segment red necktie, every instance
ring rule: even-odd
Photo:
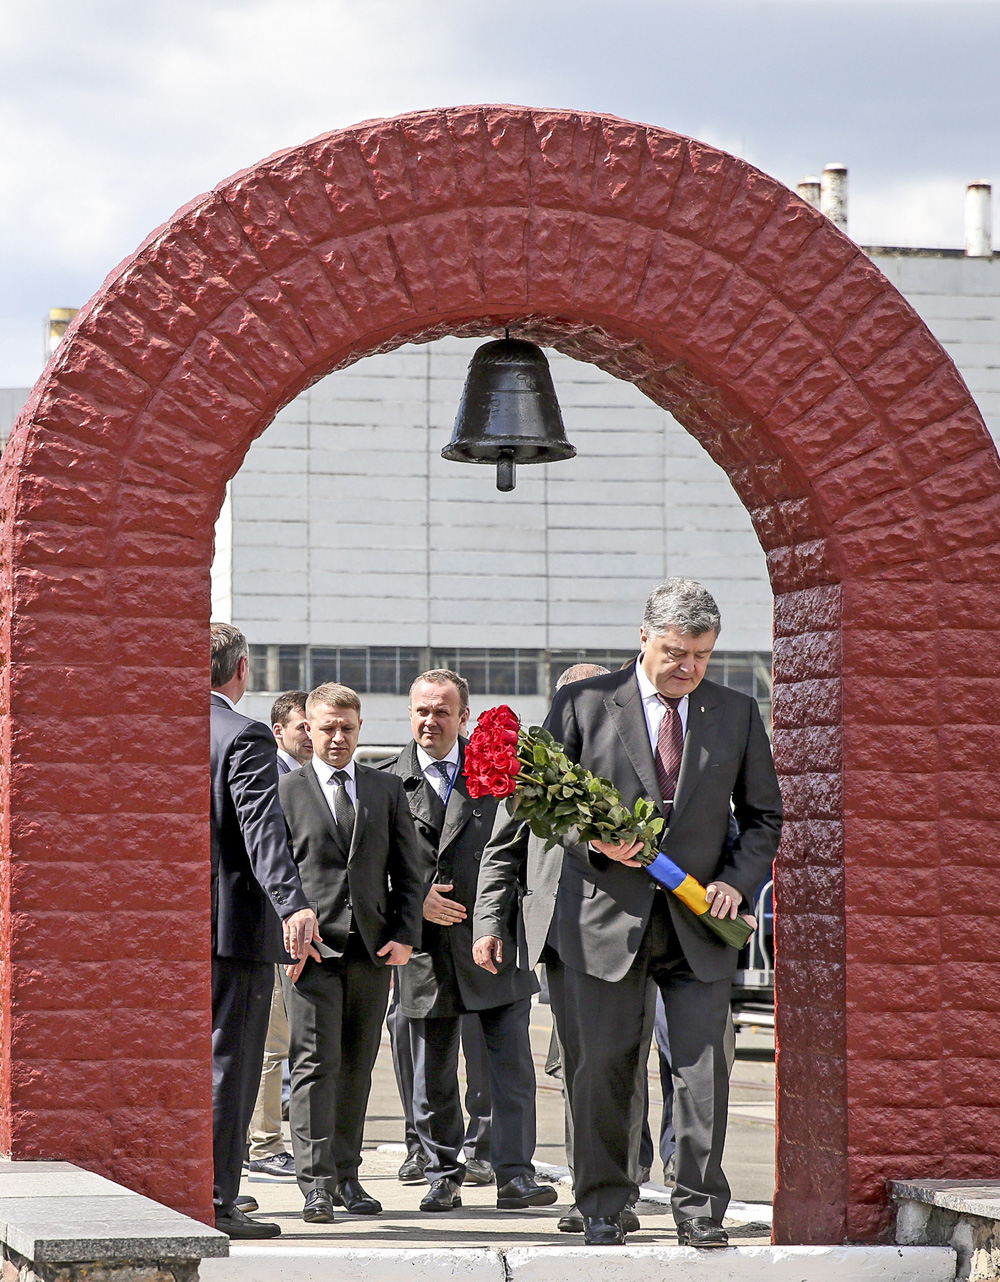
[[[656,694],[664,709],[658,732],[655,760],[657,775],[665,810],[668,816],[673,802],[678,778],[683,750],[683,731],[678,706],[680,700]]]

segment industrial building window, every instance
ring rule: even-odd
[[[310,689],[324,682],[340,682],[364,694],[406,695],[418,673],[431,668],[449,668],[462,674],[469,682],[473,695],[507,697],[539,695],[550,699],[561,672],[578,663],[596,663],[614,671],[635,660],[635,650],[571,650],[401,647],[250,645],[250,690],[255,692],[275,694],[286,689],[301,688]],[[715,652],[706,673],[710,679],[753,696],[758,702],[766,725],[771,723],[771,654],[762,652]]]

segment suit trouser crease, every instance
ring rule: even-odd
[[[613,1216],[625,1207],[635,1187],[630,1177],[630,1109],[643,1034],[645,995],[648,978],[654,979],[662,994],[672,1056],[677,1182],[671,1199],[675,1220],[704,1216],[722,1220],[731,1194],[721,1165],[726,1129],[729,1084],[725,1050],[731,980],[706,983],[696,979],[684,959],[664,906],[657,902],[633,966],[622,980],[611,983],[558,964],[549,969],[550,991],[562,1041],[574,1128],[575,1197],[583,1215]]]
[[[258,1091],[269,1020],[274,980],[274,964],[212,955],[212,1004],[213,1126],[214,1180],[213,1201],[217,1216],[229,1214],[238,1195],[248,1128]]]
[[[643,1146],[648,1128],[648,1057],[653,1034],[656,987],[651,982],[647,989],[642,1041],[637,1059],[636,1075],[629,1120],[629,1173],[632,1180],[637,1181],[640,1166],[649,1166],[652,1162],[644,1162]],[[553,1022],[549,1054],[553,1054],[554,1046],[559,1057],[564,1099],[564,1144],[567,1166],[572,1177],[574,1173],[574,1131],[569,1089],[567,1083],[565,1059],[559,1040],[557,1025]],[[557,958],[553,964],[559,965]]]
[[[259,1087],[250,1124],[250,1160],[262,1160],[286,1151],[282,1130],[281,1106],[284,1065],[288,1056],[288,1024],[281,982],[281,967],[275,966],[274,983]]]
[[[464,1138],[464,1150],[478,1160],[489,1161],[492,1103],[486,1049],[480,1022],[475,1015],[463,1015],[461,1029],[461,1044],[466,1066],[465,1109],[469,1119]],[[394,983],[387,1021],[395,1078],[404,1116],[404,1140],[408,1154],[421,1150],[422,1146],[413,1123],[413,1063],[409,1021],[400,1008],[398,984]]]
[[[492,1103],[490,1159],[500,1186],[518,1175],[533,1174],[532,1160],[535,1144],[535,1078],[529,1038],[530,997],[513,1003],[474,1012],[481,1025],[486,1045]],[[429,1161],[425,1176],[430,1182],[447,1177],[461,1183],[466,1172],[461,1161],[465,1130],[457,1072],[458,1052],[462,1015],[409,1020],[414,1068],[414,1123]]]
[[[413,1063],[408,1022],[399,1005],[399,985],[397,976],[393,982],[391,999],[387,1020],[395,1079],[404,1117],[404,1140],[408,1154],[421,1150],[421,1144],[413,1123]]]
[[[349,943],[349,955],[343,959],[307,963],[297,983],[283,979],[289,1021],[291,1090],[289,1113],[297,1180],[304,1195],[320,1187],[334,1192],[339,1181],[357,1177],[372,1073],[379,1047],[391,976],[389,968],[373,964],[363,948]]]

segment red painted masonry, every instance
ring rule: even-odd
[[[776,598],[775,737],[789,820],[779,860],[779,1141],[775,1238],[782,1242],[877,1241],[888,1233],[887,1176],[994,1176],[1000,1156],[1000,946],[977,888],[995,883],[1000,793],[995,766],[1000,737],[1000,464],[964,381],[915,313],[856,246],[786,188],[741,161],[686,137],[612,118],[499,106],[427,112],[356,126],[271,157],[188,204],[115,272],[81,314],[31,396],[2,460],[2,905],[3,1001],[0,1147],[18,1158],[68,1158],[203,1219],[210,1215],[209,977],[207,631],[213,526],[227,482],[278,409],[313,381],[370,353],[445,334],[492,335],[504,324],[633,382],[681,421],[729,473],[765,548]],[[119,733],[123,714],[140,733]]]

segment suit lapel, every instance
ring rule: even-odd
[[[662,799],[650,742],[647,724],[637,681],[633,672],[630,679],[605,700],[605,705],[614,723],[623,746],[647,796],[656,802],[657,806],[662,810]]]
[[[438,832],[442,822],[442,808],[439,803],[434,809],[434,801],[430,794],[430,787],[420,769],[416,755],[416,744],[412,739],[400,755],[401,774],[412,818]]]
[[[460,748],[457,776],[446,807],[444,824],[442,828],[438,846],[439,854],[444,852],[450,844],[454,841],[471,818],[474,808],[474,804],[468,793],[464,775],[464,743]]]
[[[336,822],[331,812],[315,769],[311,764],[301,772],[311,792],[314,804],[322,818],[328,833],[339,850],[346,856],[347,848]]]
[[[683,752],[671,818],[681,812],[694,792],[706,769],[714,746],[718,728],[721,706],[709,687],[700,686],[688,698],[688,710]]]
[[[348,854],[348,864],[354,856],[363,837],[368,818],[368,812],[371,802],[372,782],[370,777],[378,772],[366,767],[356,765],[355,772],[355,779],[357,798],[355,810],[355,824]]]

